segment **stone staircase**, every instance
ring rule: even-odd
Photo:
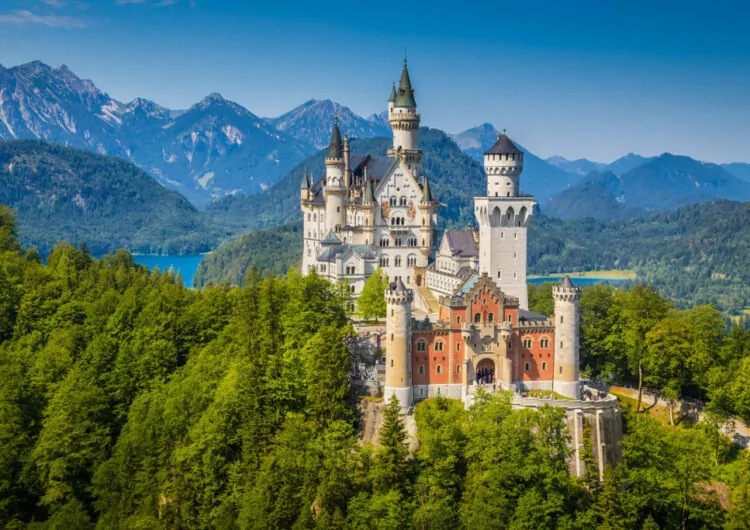
[[[423,285],[416,287],[418,294],[423,300],[425,305],[429,310],[431,314],[439,314],[439,304],[437,300],[430,289]]]

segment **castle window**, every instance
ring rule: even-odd
[[[460,324],[461,322],[461,317],[459,314],[456,319],[457,324]]]
[[[437,365],[436,368],[436,372],[437,374],[441,374],[442,372],[442,367],[441,365]]]
[[[418,369],[418,373],[421,375],[424,375],[424,366],[420,365]]]
[[[528,349],[530,349],[532,346],[532,339],[530,338],[524,338],[522,344],[523,344],[523,348]]]
[[[351,293],[354,294],[355,294],[355,286],[351,286]]]
[[[458,342],[456,344],[456,351],[461,351],[461,344],[462,343]]]
[[[395,310],[393,309],[392,309],[391,314],[392,318],[395,314]]]
[[[562,314],[560,317],[560,323],[562,324],[564,322],[564,318]]]
[[[409,284],[410,284],[410,276],[407,276],[407,280],[406,283]]]
[[[427,350],[427,343],[424,341],[420,341],[418,342],[417,343],[417,352],[426,352]]]
[[[563,368],[561,365],[559,368],[559,374],[562,374],[563,372]]]
[[[515,271],[513,274],[513,278],[516,279],[517,279],[517,274]]]
[[[502,231],[500,234],[500,238],[502,239],[504,238],[504,234]]]
[[[443,351],[444,347],[444,342],[442,341],[436,341],[435,344],[435,351]]]
[[[540,344],[541,348],[548,348],[549,346],[549,339],[545,338],[540,340]]]
[[[337,206],[337,213],[340,213],[340,208],[341,207]]]
[[[530,363],[528,362],[526,362],[524,366],[524,368],[526,372],[530,371]]]
[[[512,323],[512,314],[509,314],[508,317],[508,322],[511,323]]]
[[[391,359],[390,366],[393,367],[394,367],[394,363],[393,359]]]
[[[560,345],[561,350],[563,347],[563,343],[561,340]]]
[[[402,206],[406,206],[407,204],[407,198],[405,197],[401,197],[400,200],[400,205]]]
[[[541,367],[542,371],[546,371],[547,369],[547,364],[546,362],[542,362],[542,363]]]
[[[390,200],[390,204],[391,206],[395,206],[397,205],[397,201],[396,197],[391,197]]]
[[[502,271],[500,270],[498,270],[497,275],[498,279],[502,279]]]
[[[493,313],[491,311],[488,315],[488,323],[493,323],[494,317]]]
[[[396,267],[400,267],[401,265],[401,258],[400,256],[396,256],[394,262],[395,260],[395,265]]]
[[[481,321],[481,314],[479,313],[475,313],[474,318],[474,323],[480,323]]]
[[[394,339],[394,335],[392,332],[391,337],[391,341],[395,340]]]
[[[311,219],[311,215],[312,214],[308,213],[307,218],[308,221],[312,220]]]

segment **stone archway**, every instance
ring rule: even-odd
[[[494,360],[488,358],[484,358],[479,361],[476,367],[475,374],[475,379],[477,384],[491,384],[496,382],[497,374]]]

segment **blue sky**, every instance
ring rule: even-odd
[[[458,2],[450,3],[401,0],[393,2],[315,2],[188,0],[0,0],[0,63],[7,67],[38,59],[55,66],[63,64],[122,101],[144,96],[170,108],[186,108],[212,92],[219,92],[261,116],[276,116],[311,98],[331,98],[366,116],[384,109],[392,80],[398,79],[405,48],[424,124],[455,132],[486,122],[508,130],[510,136],[541,156],[585,157],[606,162],[631,151],[646,155],[673,152],[715,162],[750,161],[750,5],[746,2],[696,2],[689,0]]]

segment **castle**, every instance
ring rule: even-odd
[[[524,165],[524,154],[504,132],[484,155],[484,169],[487,176],[486,195],[473,198],[478,230],[446,230],[436,250],[432,244],[439,206],[421,169],[423,156],[417,140],[420,118],[405,60],[399,85],[393,87],[388,103],[388,118],[393,130],[393,145],[385,157],[351,154],[348,140],[335,121],[325,164],[325,176],[316,180],[306,173],[301,184],[301,206],[304,217],[303,273],[313,271],[335,282],[348,281],[353,299],[359,295],[368,277],[380,267],[391,281],[385,294],[387,305],[385,340],[385,400],[395,395],[405,410],[416,401],[438,395],[462,400],[469,407],[478,389],[515,391],[514,406],[535,408],[550,403],[565,409],[575,452],[570,471],[581,476],[584,423],[590,424],[600,470],[617,458],[621,427],[620,412],[616,398],[592,399],[599,392],[583,387],[579,377],[579,301],[581,290],[567,277],[553,288],[554,316],[528,311],[527,280],[527,231],[536,204],[533,197],[520,193],[520,179]],[[530,398],[529,391],[551,391],[547,399]]]

